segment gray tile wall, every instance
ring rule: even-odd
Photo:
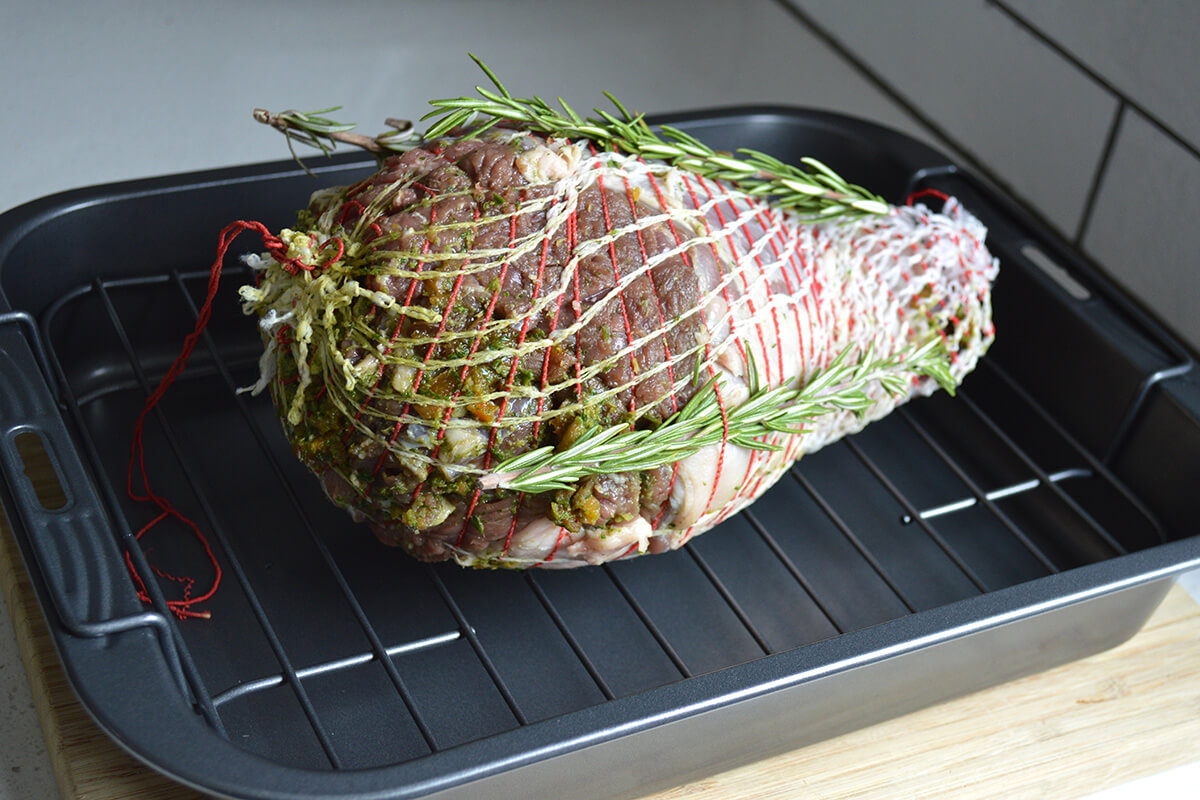
[[[992,179],[1050,222],[1194,347],[1200,349],[1200,191],[1200,46],[1200,4],[1189,0],[858,0],[786,0],[803,26],[829,41],[928,128],[937,131]]]
[[[1200,94],[1195,83],[1200,74],[1200,47],[1196,47],[1200,29],[1200,4],[1190,0],[1088,0],[1004,0],[1004,5],[1121,93],[1195,146],[1200,140]]]

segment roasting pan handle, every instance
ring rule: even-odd
[[[23,312],[0,313],[0,468],[13,500],[8,514],[14,528],[20,527],[28,544],[27,558],[33,559],[29,569],[41,577],[54,612],[67,630],[77,636],[96,637],[135,627],[151,626],[166,634],[163,615],[145,610],[130,580],[108,516],[58,410],[37,354],[42,351],[33,319]]]

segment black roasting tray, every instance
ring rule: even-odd
[[[259,249],[247,234],[233,246],[213,319],[188,368],[146,425],[146,445],[155,488],[207,531],[226,574],[206,620],[178,621],[162,603],[178,589],[169,579],[152,585],[153,605],[140,603],[122,555],[151,512],[125,499],[125,472],[133,420],[193,325],[220,229],[235,218],[285,226],[315,187],[353,181],[370,168],[362,157],[310,158],[315,179],[288,161],[83,189],[33,202],[0,216],[0,461],[5,504],[71,682],[95,720],[123,747],[158,770],[216,795],[251,798],[588,798],[637,795],[818,740],[1109,648],[1136,633],[1180,572],[1200,566],[1200,387],[1189,351],[1045,227],[932,150],[885,128],[825,113],[766,106],[676,115],[669,120],[719,148],[754,147],[791,161],[810,154],[897,202],[924,186],[955,194],[986,223],[1003,270],[994,294],[999,341],[959,394],[919,400],[854,437],[806,459],[751,509],[675,553],[569,572],[493,573],[418,564],[385,547],[327,503],[288,451],[266,398],[234,394],[255,377],[259,337],[234,294],[246,275],[234,255]],[[191,537],[176,527],[151,534],[154,563],[205,582],[208,562]],[[61,498],[35,492],[20,453],[42,442],[63,489]]]

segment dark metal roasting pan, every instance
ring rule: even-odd
[[[254,380],[260,339],[235,297],[245,273],[231,253],[214,316],[187,370],[149,420],[144,437],[156,489],[206,530],[226,575],[203,620],[178,620],[163,603],[172,581],[151,585],[152,605],[139,601],[123,553],[150,575],[132,536],[152,512],[125,499],[125,472],[133,420],[194,324],[220,228],[238,218],[284,226],[317,186],[352,182],[371,168],[362,157],[310,158],[315,179],[287,161],[77,190],[34,202],[0,216],[0,457],[4,500],[70,680],[91,714],[119,744],[158,770],[215,795],[252,798],[587,798],[637,795],[792,748],[1100,651],[1135,634],[1180,572],[1200,567],[1200,381],[1188,350],[1042,224],[926,147],[892,131],[845,117],[783,108],[743,108],[672,116],[669,120],[718,148],[753,147],[792,161],[811,154],[897,203],[924,186],[956,195],[986,223],[1002,268],[995,294],[998,343],[957,395],[919,399],[858,435],[806,458],[756,505],[680,551],[586,570],[495,573],[423,565],[381,545],[322,497],[316,481],[294,462],[267,400],[234,393]],[[176,575],[208,575],[208,560],[189,534],[156,529],[153,561]],[[63,497],[39,496],[25,474],[41,443],[61,484]],[[233,251],[257,249],[246,235]]]

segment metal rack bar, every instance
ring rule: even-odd
[[[762,635],[757,629],[732,594],[708,564],[701,554],[689,544],[684,549],[720,595],[765,655],[773,652]]]
[[[1188,354],[1182,353],[1183,360],[1175,365],[1161,369],[1145,377],[1139,386],[1134,398],[1130,403],[1112,439],[1101,460],[1105,464],[1111,463],[1130,435],[1141,411],[1154,386],[1166,380],[1185,375],[1191,372],[1195,365]]]
[[[523,726],[528,724],[528,719],[519,706],[495,665],[484,649],[474,629],[469,623],[451,592],[431,565],[425,564],[425,571],[438,590],[447,606],[456,620],[461,630],[516,720]]]
[[[237,558],[229,558],[229,565],[244,593],[247,601],[285,675],[329,762],[336,770],[341,768],[340,761],[303,685],[292,666],[279,638],[240,563]],[[224,531],[217,521],[217,515],[200,489],[195,469],[188,461],[168,419],[160,406],[155,406],[153,412],[180,467],[192,488],[213,533],[226,553],[234,552]],[[153,389],[142,368],[123,324],[104,283],[97,280],[95,285],[114,330],[145,395],[149,397]]]
[[[822,601],[817,593],[788,554],[783,550],[774,537],[760,521],[754,515],[752,509],[746,509],[739,513],[751,524],[762,540],[807,594],[831,625],[840,634],[847,631],[841,626]]]
[[[793,466],[789,469],[792,475],[819,506],[823,512],[898,598],[910,613],[915,613],[917,609],[910,600],[900,589],[881,564],[850,528],[826,499],[821,495],[807,478]]]
[[[984,501],[994,501],[1029,492],[1039,487],[1041,483],[1038,479],[1034,478],[989,491],[983,494]],[[973,507],[978,503],[976,497],[969,497],[938,506],[921,510],[916,516],[922,519],[930,519]],[[1089,470],[1078,468],[1057,471],[1048,474],[1050,481],[1056,483],[1072,479],[1089,478],[1095,475]],[[906,513],[902,518],[902,522],[909,524],[916,518]]]
[[[1107,461],[1098,459],[1055,419],[1053,415],[999,364],[983,361],[985,368],[997,375],[1047,424],[1077,452],[1083,457],[1090,467],[1115,489],[1140,513],[1156,532],[1160,541],[1165,544],[1168,540],[1165,531],[1154,515],[1112,472],[1107,465]],[[1117,544],[1122,554],[1127,552]]]
[[[615,699],[615,695],[600,673],[598,669],[586,653],[543,589],[537,581],[534,575],[526,571],[525,578],[529,586],[589,675],[607,701]]]
[[[268,461],[285,494],[334,579],[371,646],[372,652],[381,665],[431,751],[438,750],[431,730],[419,711],[395,664],[387,655],[387,651],[378,633],[371,624],[365,611],[327,547],[314,530],[282,468],[252,416],[209,331],[205,330],[201,335],[206,347],[213,357],[216,368],[230,392],[244,421],[250,429],[260,450]],[[179,273],[172,271],[176,286],[195,319],[199,312]],[[303,676],[303,670],[298,675]]]
[[[1017,456],[1028,469],[1033,472],[1041,484],[1048,488],[1111,548],[1118,554],[1123,555],[1128,551],[1108,533],[1108,531],[1059,486],[993,419],[964,391],[960,390],[957,397],[1013,454]]]
[[[684,678],[692,677],[692,673],[674,648],[651,617],[623,583],[610,564],[605,563],[602,568],[622,596],[629,605],[672,663]]]
[[[891,479],[887,477],[874,461],[851,439],[847,439],[846,443],[851,451],[872,474],[875,478],[901,505],[909,516],[915,519],[924,532],[981,593],[988,591],[987,586],[977,574],[958,554],[950,544],[920,514],[914,505],[899,489]]]
[[[326,662],[297,670],[296,675],[301,679],[328,674],[380,660],[378,655],[372,651]],[[213,696],[213,704],[218,706],[247,695],[283,684],[287,677],[281,673],[272,675],[250,681],[240,683]],[[460,633],[456,631],[386,648],[385,658],[392,657],[435,647],[460,639]]]
[[[1061,571],[1054,563],[993,501],[1000,498],[984,491],[914,417],[909,409],[903,407],[898,410],[908,425],[969,490],[976,501],[984,506],[1036,559],[1052,573]]]

